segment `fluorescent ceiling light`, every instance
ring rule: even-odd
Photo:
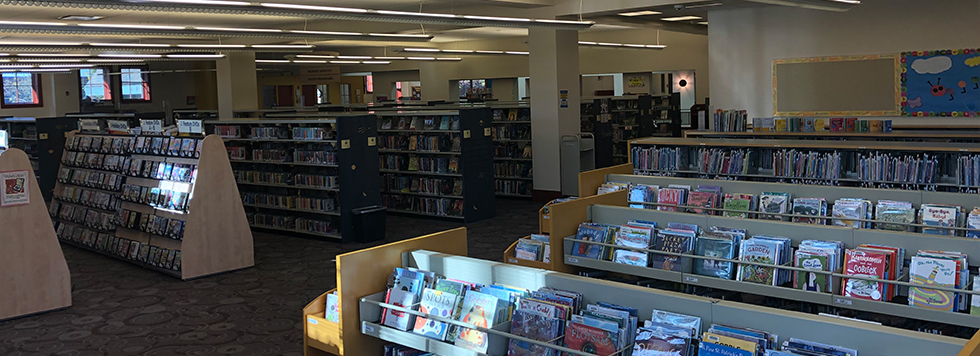
[[[433,57],[407,57],[408,60],[415,60],[432,61],[436,59]]]
[[[580,41],[577,43],[580,45],[594,45],[598,44],[596,42]]]
[[[89,43],[90,46],[101,47],[142,47],[153,48],[168,47],[173,46],[169,44],[154,44],[132,43]]]
[[[358,64],[361,62],[357,61],[351,61],[333,60],[335,61],[330,61],[331,64]]]
[[[23,69],[19,71],[28,72],[62,72],[66,73],[71,71],[70,69],[66,69],[46,68],[32,68],[28,69]]]
[[[460,61],[463,59],[461,58],[443,57],[439,57],[441,58],[436,58],[437,61]]]
[[[363,61],[362,64],[384,65],[390,64],[390,62],[388,61]]]
[[[84,54],[62,53],[19,53],[15,56],[22,57],[88,57],[90,54]]]
[[[62,63],[62,62],[66,63],[71,62],[78,63],[82,62],[82,59],[59,58],[61,59],[21,59],[17,60],[18,62],[31,63]]]
[[[179,26],[155,25],[126,24],[114,24],[92,23],[81,23],[76,26],[89,27],[100,27],[113,28],[136,29],[141,29],[164,30],[183,30],[187,27]]]
[[[429,35],[425,35],[405,34],[397,34],[375,33],[368,33],[369,36],[388,37],[395,37],[416,38],[426,38],[430,37]]]
[[[657,44],[628,44],[618,43],[600,42],[578,41],[579,45],[584,46],[596,46],[600,47],[623,48],[650,49],[663,49],[667,47],[665,45]]]
[[[31,65],[0,65],[0,69],[20,68],[31,68],[35,66]]]
[[[279,8],[302,10],[318,11],[337,12],[360,13],[368,13],[367,9],[350,8],[340,7],[322,6],[275,3],[261,3],[260,5],[264,7]]]
[[[337,56],[325,55],[309,55],[299,54],[301,55],[296,55],[297,58],[315,58],[328,59],[332,59],[337,58]]]
[[[645,10],[641,11],[629,12],[623,13],[619,13],[618,16],[633,17],[637,16],[658,15],[663,13],[661,12],[648,10]]]
[[[372,59],[372,57],[370,56],[337,56],[338,59]]]
[[[76,42],[33,42],[11,41],[4,41],[0,42],[0,46],[55,46],[80,46],[84,43]]]
[[[404,48],[404,51],[413,52],[440,52],[440,50],[439,49],[429,48]]]
[[[684,9],[692,9],[710,7],[721,6],[724,4],[722,3],[710,3],[708,4],[688,5],[684,6]]]
[[[306,34],[323,35],[346,36],[358,36],[362,33],[347,32],[343,32],[321,31],[297,30],[289,30],[289,32],[294,33]]]
[[[0,56],[9,56],[9,54],[7,53],[0,53]]]
[[[168,58],[222,58],[225,56],[222,54],[169,54],[165,56]]]
[[[702,21],[704,22],[699,22],[696,24],[703,25],[708,25],[708,22],[706,21]]]
[[[327,61],[321,60],[294,60],[291,62],[296,63],[318,63],[323,64],[327,63]]]
[[[104,59],[94,58],[92,59],[87,59],[86,62],[89,63],[97,62],[98,63],[128,63],[143,62],[143,60],[139,59]]]
[[[458,16],[451,14],[433,13],[419,13],[398,11],[380,10],[375,10],[376,13],[385,15],[406,16],[436,17],[439,18],[454,18]]]
[[[617,43],[612,43],[600,42],[596,44],[600,46],[623,46],[623,44]]]
[[[256,48],[279,48],[292,49],[313,48],[313,45],[293,45],[281,44],[283,45],[271,44],[268,45],[264,44],[256,44],[249,47]]]
[[[446,49],[448,50],[442,50],[442,52],[447,53],[476,53],[476,51],[472,50],[450,50]]]
[[[531,22],[533,19],[525,18],[521,18],[499,17],[483,16],[469,15],[464,15],[463,18],[477,20],[499,21],[512,22]]]
[[[648,48],[659,49],[663,49],[667,47],[665,45],[661,45],[657,44],[658,45],[647,45],[644,47]]]
[[[847,11],[851,8],[846,5],[856,5],[860,4],[860,1],[852,0],[832,0],[828,3],[824,2],[828,5],[823,5],[819,3],[799,1],[800,0],[745,0],[750,2],[757,3],[786,6],[829,11],[842,12]],[[838,5],[831,5],[833,4],[840,4]]]
[[[248,46],[242,44],[178,44],[177,47],[186,48],[244,48]]]
[[[544,23],[557,24],[561,24],[580,25],[588,22],[576,21],[562,20],[540,19],[533,19],[534,22]]]
[[[44,22],[22,21],[0,21],[0,25],[22,25],[29,26],[33,25],[48,26],[67,26],[67,23],[49,22]]]
[[[92,21],[99,20],[104,18],[103,16],[85,15],[66,15],[58,18],[59,20],[78,21]]]
[[[97,57],[112,58],[160,58],[164,55],[158,54],[98,54]]]
[[[521,51],[507,51],[506,54],[511,55],[529,55],[529,52]]]
[[[662,18],[659,20],[666,21],[672,21],[670,22],[677,21],[681,21],[698,20],[702,19],[701,17],[697,16],[679,16],[677,17],[670,17]]]
[[[247,6],[251,4],[249,2],[235,1],[213,0],[142,0],[148,2],[173,3],[183,4],[206,5],[238,6]]]
[[[95,67],[95,65],[91,64],[74,64],[64,65],[58,64],[54,64],[52,65],[40,65],[37,67],[42,68],[88,68]]]
[[[504,54],[504,51],[490,50],[477,50],[476,53],[485,54]]]
[[[290,61],[288,60],[257,60],[254,62],[259,63],[290,63]]]
[[[268,32],[272,33],[279,32],[283,32],[286,30],[276,29],[272,29],[250,28],[237,28],[215,27],[192,27],[197,30],[216,31],[239,32]]]
[[[406,60],[406,57],[376,57],[373,59],[384,60]]]

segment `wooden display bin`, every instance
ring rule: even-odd
[[[327,295],[336,291],[336,288],[321,295],[308,304],[303,310],[304,320],[304,349],[306,355],[340,355],[342,347],[342,340],[339,323],[332,322],[328,321],[324,318],[325,306]]]
[[[597,195],[597,191],[600,186],[607,182],[606,177],[609,174],[633,174],[633,167],[632,163],[618,165],[579,173],[579,197],[582,198]]]
[[[360,298],[386,288],[387,277],[395,268],[403,265],[404,253],[422,249],[448,254],[467,255],[466,227],[445,231],[340,255],[336,256],[336,280],[338,299],[340,306],[340,323],[327,322],[323,317],[325,306],[327,292],[310,302],[303,310],[304,336],[304,355],[309,356],[334,355],[370,355],[374,351],[383,349],[384,341],[362,334],[360,329],[359,304]]]
[[[534,261],[523,259],[516,258],[515,251],[517,245],[520,240],[516,241],[507,248],[504,253],[504,260],[508,263],[527,267],[551,270],[553,265],[550,262]],[[522,238],[523,239],[529,239],[530,235]]]

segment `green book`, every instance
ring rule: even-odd
[[[816,273],[800,271],[796,271],[794,278],[794,288],[804,290],[825,293],[829,292],[827,280],[828,275]],[[828,255],[818,251],[798,250],[795,254],[794,266],[806,269],[824,271],[829,271]]]

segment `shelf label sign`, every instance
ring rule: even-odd
[[[318,321],[311,317],[308,317],[308,321],[309,323],[314,325],[318,325]]]
[[[162,120],[142,119],[141,122],[141,128],[143,132],[159,133],[163,132],[162,124]]]
[[[341,148],[344,149],[350,149],[351,145],[350,139],[344,139],[346,140],[341,140]]]
[[[852,301],[848,299],[837,297],[834,298],[834,303],[837,304],[850,306],[852,305]]]
[[[177,125],[178,129],[178,133],[183,134],[202,134],[202,120],[178,120]]]
[[[98,119],[79,119],[78,122],[79,130],[85,132],[96,132],[100,131],[99,123]]]
[[[580,261],[576,258],[572,257],[567,257],[566,260],[569,263],[577,263]]]
[[[684,282],[689,283],[698,283],[699,279],[698,277],[686,276],[684,276]]]
[[[484,128],[484,133],[485,137],[487,137],[491,136],[491,128],[487,127],[489,128]]]
[[[367,139],[367,143],[368,147],[372,147],[376,146],[376,137],[368,137]]]
[[[30,186],[29,188],[30,176],[29,171],[24,170],[22,171],[16,171],[0,172],[0,201],[0,207],[5,207],[30,204]]]
[[[465,139],[469,139],[471,136],[471,130],[464,130],[463,133],[463,138]]]
[[[107,120],[108,125],[109,133],[114,134],[129,134],[129,125],[127,121],[121,120]]]
[[[374,327],[370,325],[364,324],[362,326],[362,333],[366,334],[370,333],[374,333],[375,331]]]

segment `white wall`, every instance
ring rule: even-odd
[[[821,56],[896,53],[904,51],[980,47],[980,2],[972,0],[864,0],[861,5],[843,13],[774,6],[709,11],[709,55],[711,79],[710,88],[712,107],[723,109],[746,109],[751,117],[764,117],[773,115],[771,68],[772,60],[777,59]],[[977,119],[918,118],[896,119],[895,124],[932,125],[967,121],[975,123]],[[699,88],[707,88],[700,80],[703,73],[697,72]]]
[[[582,96],[594,96],[596,91],[614,91],[615,89],[613,75],[603,75],[599,76],[581,76],[581,90]]]

